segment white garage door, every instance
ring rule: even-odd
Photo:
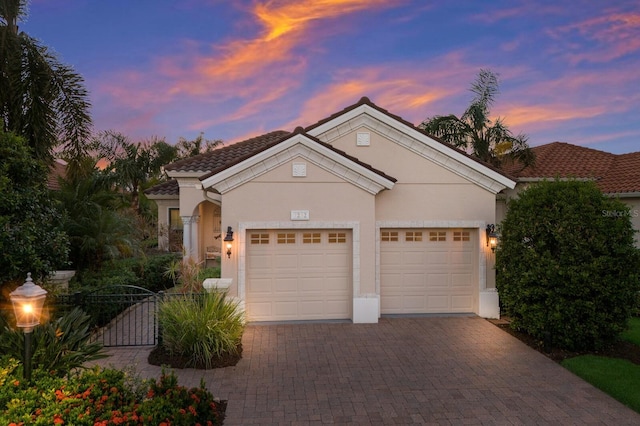
[[[351,230],[247,230],[247,241],[246,311],[248,320],[255,321],[337,319],[347,319],[351,317],[352,295],[352,279]]]
[[[386,314],[411,313],[449,313],[476,312],[478,286],[477,275],[477,230],[469,229],[382,229],[380,245],[380,273],[381,313]]]

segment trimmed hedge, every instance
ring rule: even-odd
[[[630,221],[631,212],[625,204],[616,199],[605,197],[592,182],[568,181],[546,181],[531,186],[510,202],[506,218],[501,225],[501,241],[496,251],[497,286],[504,312],[512,319],[512,326],[539,339],[546,345],[574,350],[591,350],[600,348],[611,342],[624,330],[635,307],[637,293],[640,289],[640,251],[634,247],[634,230]]]

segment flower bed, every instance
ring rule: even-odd
[[[202,381],[200,387],[188,389],[178,385],[176,375],[163,373],[159,380],[142,380],[131,374],[119,370],[94,368],[66,378],[54,377],[42,371],[34,371],[32,382],[28,384],[22,380],[22,370],[17,361],[4,357],[0,363],[0,425],[89,425],[93,426],[122,425],[203,425],[222,425],[227,402],[214,399]]]

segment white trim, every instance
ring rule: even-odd
[[[381,293],[380,282],[381,265],[380,264],[380,237],[382,228],[441,228],[445,229],[456,228],[469,228],[478,230],[478,292],[479,294],[487,290],[487,270],[486,229],[487,222],[481,221],[474,221],[456,220],[448,221],[442,220],[428,221],[376,221],[375,250],[375,262],[376,266],[375,279],[376,292],[379,297]],[[481,310],[478,305],[476,314]],[[478,304],[480,303],[480,299],[478,299]]]
[[[364,127],[383,136],[432,161],[464,178],[473,182],[494,193],[498,192],[505,188],[514,189],[516,182],[466,156],[452,148],[434,140],[423,133],[367,105],[362,105],[308,131],[310,135],[330,144],[336,139],[348,133]]]
[[[203,180],[202,183],[205,188],[213,188],[223,194],[251,180],[272,170],[296,157],[301,157],[321,168],[369,192],[374,195],[384,189],[391,189],[394,185],[393,181],[386,178],[330,149],[323,146],[303,135],[297,134],[290,138],[235,165]]]
[[[352,288],[354,300],[360,296],[360,223],[356,221],[306,222],[283,221],[271,222],[273,221],[259,222],[239,222],[237,234],[238,242],[238,266],[237,270],[238,280],[237,292],[240,300],[246,301],[246,256],[247,230],[254,229],[297,229],[347,229],[351,230],[352,238]]]
[[[168,177],[179,179],[198,178],[202,176],[204,174],[208,172],[208,171],[204,170],[206,171],[191,171],[187,172],[181,171],[167,171],[166,173]]]

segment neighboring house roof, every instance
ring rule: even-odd
[[[47,177],[47,187],[51,190],[60,190],[61,188],[59,180],[66,176],[66,169],[67,165],[63,160],[55,159],[49,170]]]
[[[521,165],[515,164],[505,167],[507,173],[511,174],[521,181],[541,179],[568,178],[593,179],[601,190],[606,193],[631,193],[640,192],[640,152],[619,155],[562,142],[555,142],[531,148],[536,156],[535,165],[521,169]]]

